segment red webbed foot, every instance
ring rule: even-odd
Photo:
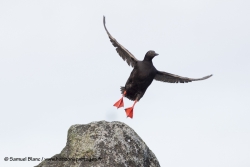
[[[125,110],[127,117],[133,118],[133,107],[129,107],[131,108],[126,108]]]
[[[118,107],[116,108],[124,107],[123,96],[121,99],[116,102],[113,106]]]
[[[125,109],[125,110],[127,117],[133,118],[133,111],[134,107],[137,102],[137,101],[136,99],[132,107],[128,108]]]
[[[113,106],[118,107],[116,108],[124,107],[123,97],[125,96],[126,92],[125,90],[122,97],[122,98],[116,102]]]

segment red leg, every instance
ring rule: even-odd
[[[124,107],[123,97],[125,96],[126,92],[125,90],[122,97],[122,98],[116,102],[113,106],[118,107],[116,108]]]
[[[125,110],[127,117],[133,118],[133,109],[135,105],[137,102],[137,101],[136,99],[132,107],[128,108],[125,109]]]

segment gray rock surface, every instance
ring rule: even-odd
[[[159,163],[153,152],[149,149],[142,139],[138,136],[134,130],[125,124],[121,122],[112,122],[101,121],[97,122],[94,122],[84,125],[79,124],[71,126],[68,132],[67,143],[64,149],[58,154],[49,159],[43,161],[36,167],[160,167]]]

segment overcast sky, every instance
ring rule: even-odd
[[[97,120],[120,121],[125,123],[135,130],[157,157],[162,167],[250,167],[250,161],[250,54],[250,0],[206,0],[144,1],[98,1],[32,0],[14,1],[0,0],[0,131],[1,135],[0,150],[0,166],[9,167],[17,166],[24,167],[36,165],[41,162],[5,162],[4,157],[23,158],[21,157],[48,158],[60,152],[66,144],[67,131],[70,126],[76,124],[86,124]],[[140,101],[134,108],[134,119],[127,118],[123,109],[117,109],[112,105],[121,97],[120,86],[124,86],[132,69],[119,56],[110,42],[103,26],[103,15],[105,15],[107,27],[111,34],[141,61],[148,50],[154,50],[160,55],[153,60],[156,69],[187,77],[198,78],[211,74],[215,75],[207,80],[183,84],[173,84],[154,81]],[[125,107],[129,107],[134,103],[125,98]]]

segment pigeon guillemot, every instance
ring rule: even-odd
[[[158,81],[173,83],[183,83],[201,80],[207,79],[213,75],[209,75],[202,78],[195,79],[184,77],[161,71],[158,71],[154,66],[152,62],[153,58],[158,55],[155,51],[151,50],[147,52],[143,60],[144,61],[140,61],[124,47],[116,41],[116,39],[112,37],[110,33],[108,31],[105,24],[105,17],[103,17],[103,21],[104,27],[109,37],[111,42],[120,56],[122,57],[124,61],[126,61],[128,65],[132,66],[134,68],[131,73],[125,85],[125,87],[121,87],[121,92],[123,95],[121,99],[117,101],[114,105],[115,107],[119,108],[124,106],[123,97],[126,97],[134,102],[133,106],[125,109],[127,117],[133,118],[133,109],[136,103],[142,98],[148,87],[152,82],[154,79]]]

